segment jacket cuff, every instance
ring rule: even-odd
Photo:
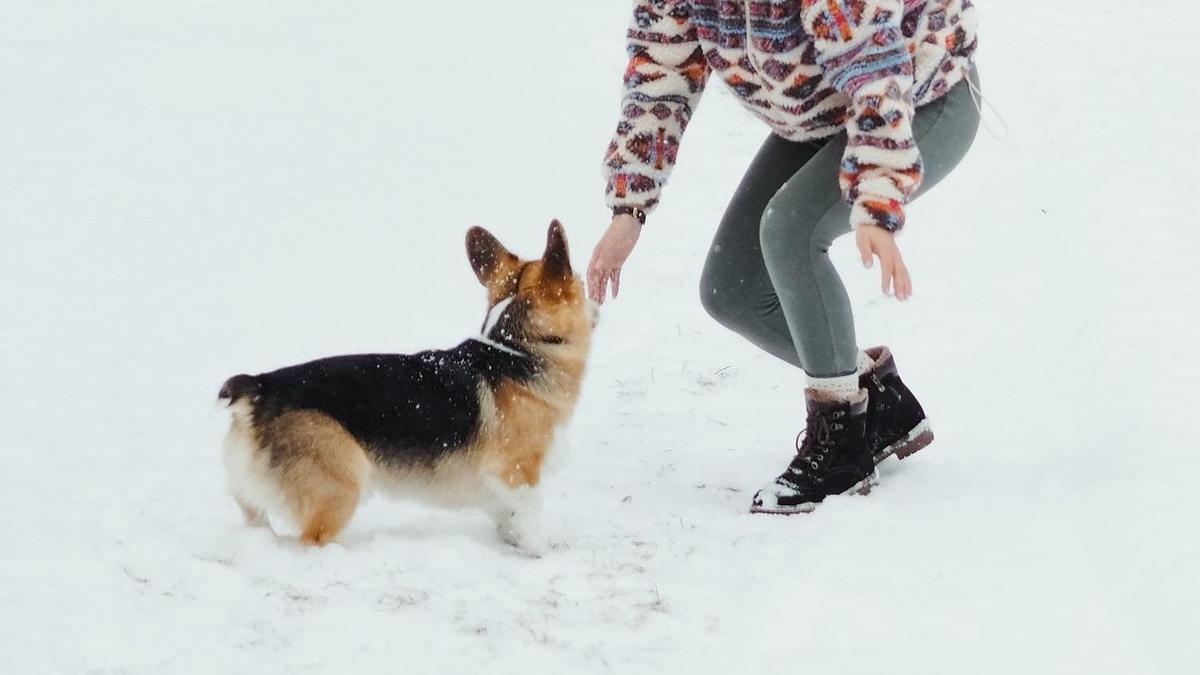
[[[894,233],[900,231],[905,223],[905,204],[900,200],[861,194],[853,203],[851,208],[850,223],[855,230],[865,226],[876,226]]]
[[[647,214],[651,213],[658,204],[661,190],[661,185],[653,179],[642,174],[623,172],[618,172],[610,175],[606,191],[606,203],[610,210],[619,207],[635,207]]]

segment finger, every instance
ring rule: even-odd
[[[885,253],[879,256],[881,267],[881,289],[884,295],[891,295],[891,288],[894,272],[894,260],[891,254]]]
[[[865,231],[860,231],[856,237],[856,243],[861,257],[862,263],[865,268],[870,269],[873,265],[873,257],[870,239]]]
[[[598,305],[602,305],[605,303],[609,281],[608,272],[606,271],[602,271],[599,278],[596,297],[594,299]]]
[[[593,301],[602,304],[604,300],[606,282],[605,277],[606,273],[601,269],[597,269],[593,271],[590,284],[591,288],[590,296]]]
[[[621,268],[616,268],[611,271],[612,283],[612,297],[615,299],[619,294]]]
[[[902,301],[907,301],[911,296],[911,279],[906,266],[898,256],[895,269],[895,281],[896,297]]]
[[[588,270],[587,275],[588,295],[594,302],[597,297],[598,284],[599,278],[599,271],[592,266]]]

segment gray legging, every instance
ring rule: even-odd
[[[771,134],[751,163],[725,213],[712,244],[702,275],[701,294],[703,305],[716,320],[764,350],[804,370],[813,377],[833,377],[855,373],[858,349],[848,295],[827,254],[833,239],[849,232],[849,206],[844,202],[838,182],[839,167],[846,145],[845,132],[817,142],[791,142]],[[980,115],[967,83],[960,83],[942,98],[917,110],[912,128],[924,161],[924,180],[917,196],[932,188],[962,160],[977,132]],[[971,73],[972,82],[978,83],[977,73]]]

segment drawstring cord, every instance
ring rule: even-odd
[[[965,79],[975,106],[979,112],[981,121],[984,127],[994,139],[1003,141],[1009,139],[1009,128],[1006,122],[997,109],[984,95],[969,75]],[[997,134],[988,121],[984,106],[1000,125],[1002,134]]]

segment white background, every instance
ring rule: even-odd
[[[909,462],[884,464],[882,486],[865,498],[835,498],[807,518],[754,517],[746,513],[752,491],[784,468],[802,421],[802,377],[705,318],[695,290],[709,236],[750,157],[767,134],[717,85],[710,89],[684,142],[680,166],[625,273],[622,298],[605,308],[568,458],[547,483],[548,556],[531,562],[498,542],[484,516],[370,501],[338,544],[318,551],[244,527],[224,488],[218,448],[227,418],[213,403],[224,378],[335,353],[453,346],[480,325],[484,300],[462,254],[466,227],[485,224],[520,253],[537,254],[552,216],[566,223],[579,269],[606,223],[599,164],[617,115],[629,2],[353,2],[0,0],[0,669],[13,673],[428,673],[483,672],[1176,673],[1195,666],[1200,595],[1196,353],[1200,305],[1194,273],[1199,233],[1192,33],[1200,12],[1189,3],[1070,1],[982,4],[980,64],[990,126],[955,174],[912,207],[903,243],[917,297],[904,307],[885,299],[844,240],[833,251],[851,286],[862,344],[889,343],[936,425],[938,442]]]

